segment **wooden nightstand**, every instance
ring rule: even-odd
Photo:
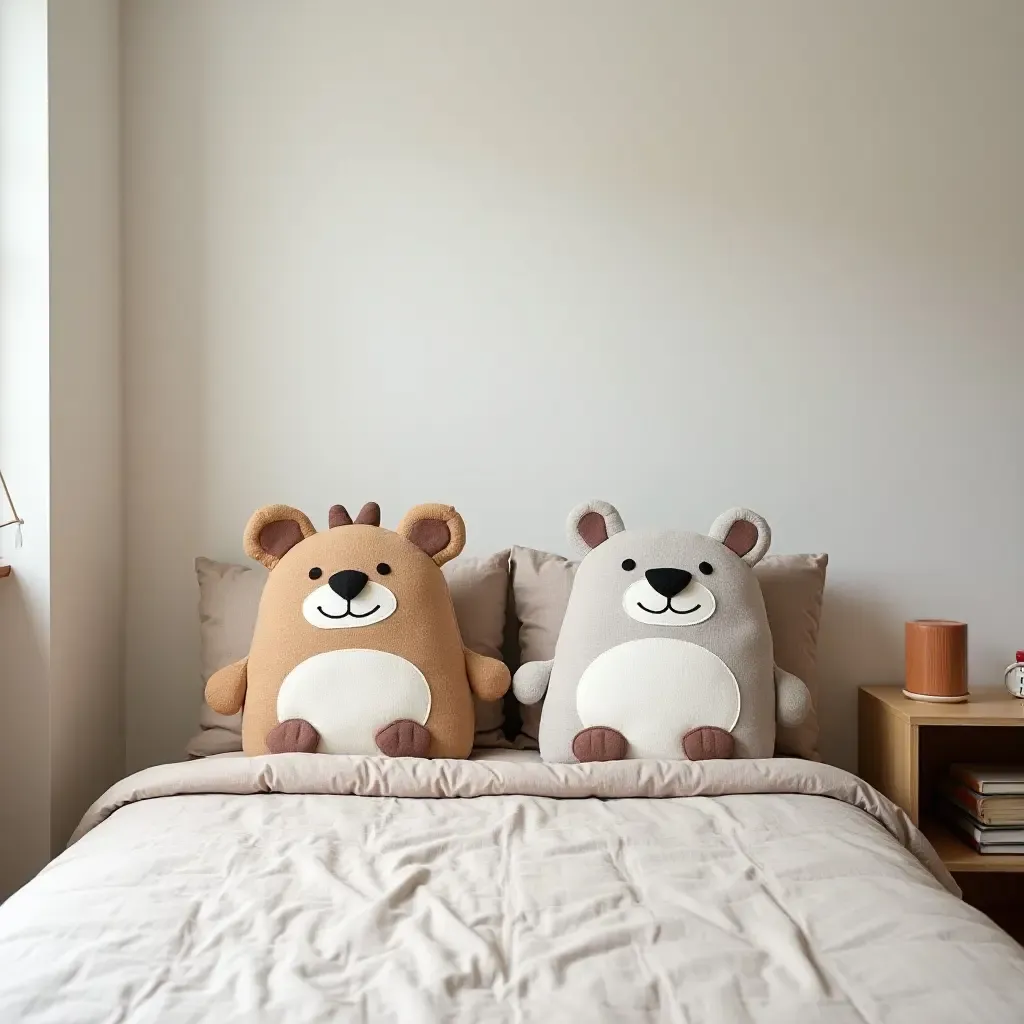
[[[933,796],[950,763],[957,762],[1024,764],[1024,702],[1001,689],[978,690],[963,704],[937,704],[909,700],[903,696],[901,686],[861,686],[859,693],[858,765],[861,777],[904,809],[925,833],[949,870],[956,876],[967,900],[987,913],[1021,942],[1024,931],[1024,855],[980,855],[934,816]]]

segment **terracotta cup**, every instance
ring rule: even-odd
[[[956,703],[968,700],[967,659],[967,625],[961,622],[925,619],[907,622],[905,626],[905,648],[906,662],[904,695],[915,700]]]

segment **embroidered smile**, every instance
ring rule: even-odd
[[[678,615],[685,615],[693,613],[701,608],[701,604],[699,603],[688,609],[683,610],[675,609],[672,605],[670,598],[666,604],[665,608],[658,610],[649,609],[641,602],[637,602],[638,607],[649,614],[660,615],[670,611]]]
[[[317,606],[317,611],[325,617],[336,620],[348,617],[354,617],[358,619],[367,617],[379,611],[381,607],[379,603],[366,613],[359,614],[351,610],[351,605],[350,603],[345,613],[338,615],[333,615],[325,611],[321,606]]]

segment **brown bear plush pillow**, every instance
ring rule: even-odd
[[[394,533],[379,526],[379,508],[366,504],[354,523],[341,505],[330,509],[330,529],[318,534],[304,513],[288,506],[272,505],[255,513],[244,530],[245,552],[272,570],[263,591],[249,656],[213,674],[206,687],[206,699],[212,710],[229,715],[243,709],[242,749],[249,755],[290,751],[432,757],[467,757],[472,749],[474,726],[473,694],[488,701],[500,698],[509,687],[509,672],[501,662],[464,649],[441,565],[457,555],[466,543],[463,518],[449,505],[423,505],[412,508]]]

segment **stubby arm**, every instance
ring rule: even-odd
[[[530,705],[538,703],[545,695],[552,670],[553,660],[528,662],[524,664],[515,673],[512,686],[515,696],[523,704]]]
[[[776,720],[778,725],[791,728],[803,724],[811,709],[811,697],[808,688],[801,679],[776,665],[774,669],[776,697]]]
[[[205,694],[206,703],[216,712],[227,715],[234,714],[241,710],[244,701],[247,685],[247,656],[216,671],[210,678],[206,685]]]
[[[476,653],[468,648],[464,650],[467,675],[472,693],[483,700],[492,701],[500,699],[508,691],[510,684],[510,671],[502,661]]]

